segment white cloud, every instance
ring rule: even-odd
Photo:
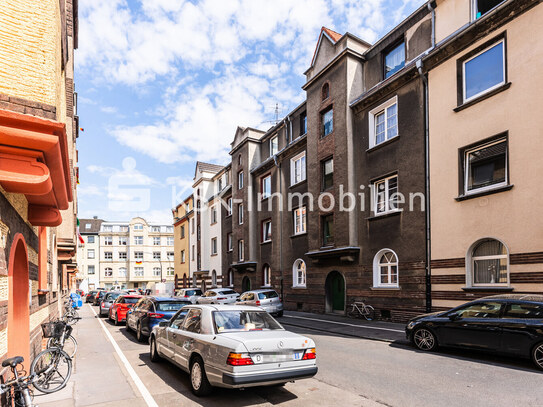
[[[118,111],[117,107],[111,106],[103,106],[99,108],[101,109],[100,110],[105,113],[112,114],[116,113]]]

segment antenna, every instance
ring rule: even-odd
[[[280,113],[281,113],[283,109],[281,108],[280,107],[278,103],[276,103],[274,109],[274,120],[263,121],[261,124],[268,123],[268,124],[277,125],[280,121]]]

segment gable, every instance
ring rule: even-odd
[[[328,64],[336,55],[336,50],[335,45],[326,34],[322,31],[319,41],[312,64],[312,68],[314,72],[318,72]]]

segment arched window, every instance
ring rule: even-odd
[[[398,258],[395,252],[389,249],[383,249],[378,252],[374,258],[373,270],[374,282],[374,287],[398,287]]]
[[[263,268],[263,286],[270,286],[271,284],[271,268],[270,266],[266,264]]]
[[[306,285],[306,265],[304,261],[300,259],[299,259],[294,262],[293,269],[293,286],[296,287],[305,287]]]
[[[228,285],[231,287],[235,286],[234,285],[234,274],[232,269],[231,268],[228,272]]]
[[[217,285],[217,274],[215,270],[213,270],[212,273],[212,287],[216,287]]]
[[[505,245],[497,239],[485,238],[473,244],[468,253],[468,258],[465,264],[468,266],[466,282],[468,286],[488,286],[492,285],[509,286],[509,264],[508,251]]]
[[[330,90],[329,85],[330,84],[326,83],[322,86],[322,99],[323,101],[327,99],[330,95]]]
[[[119,270],[119,277],[126,277],[127,273],[127,271],[126,267],[120,267]]]
[[[106,268],[105,269],[105,277],[111,277],[113,276],[113,272],[112,268],[108,267]]]

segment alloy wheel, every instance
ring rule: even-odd
[[[543,369],[543,343],[541,343],[535,347],[533,351],[533,360],[539,369]]]
[[[197,390],[200,388],[202,380],[202,372],[200,364],[197,362],[195,362],[192,367],[191,374],[191,382],[194,389]]]
[[[431,350],[435,347],[436,343],[435,337],[433,333],[428,330],[424,328],[419,328],[414,334],[414,342],[417,347],[421,350]]]

